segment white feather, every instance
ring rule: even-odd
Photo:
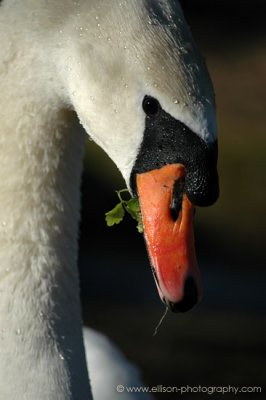
[[[173,0],[112,0],[4,0],[0,7],[0,214],[0,342],[1,346],[0,367],[0,398],[8,400],[89,400],[91,396],[82,334],[77,263],[77,247],[84,134],[77,131],[74,126],[73,109],[89,135],[106,151],[121,171],[127,183],[143,137],[145,117],[141,104],[144,94],[157,96],[165,110],[185,123],[207,141],[214,141],[216,134],[214,120],[214,97],[210,81],[204,65],[197,53],[178,2]],[[117,366],[121,356],[112,350],[108,355],[108,363]],[[105,348],[110,346],[102,337],[96,340]],[[92,366],[92,377],[100,379]],[[91,383],[97,400],[97,388]],[[109,355],[115,354],[115,361]]]
[[[149,388],[141,381],[138,369],[126,359],[119,349],[115,347],[113,343],[103,335],[90,329],[83,329],[83,330],[87,361],[89,368],[89,373],[91,381],[92,391],[94,398],[98,400],[117,400],[118,398],[121,400],[147,400],[152,398],[145,392],[132,392],[129,390]],[[122,392],[117,391],[117,387],[122,385],[124,389]]]

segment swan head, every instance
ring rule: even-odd
[[[82,35],[72,32],[77,37],[68,48],[69,52],[66,57],[68,67],[67,80],[69,99],[85,129],[94,141],[102,147],[119,168],[129,189],[134,195],[139,196],[144,225],[144,233],[156,282],[161,298],[173,311],[185,311],[193,306],[200,298],[200,281],[194,248],[193,229],[193,211],[195,206],[208,206],[215,202],[219,193],[217,169],[217,150],[215,100],[211,81],[204,63],[197,50],[179,4],[172,0],[157,2],[151,0],[133,1],[105,3],[105,11],[98,5],[87,21],[81,9],[75,25],[81,27]],[[90,35],[86,34],[88,24]]]

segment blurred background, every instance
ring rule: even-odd
[[[83,182],[83,196],[79,262],[80,268],[84,323],[105,333],[114,340],[132,362],[140,366],[145,384],[157,386],[206,385],[264,386],[266,382],[266,315],[266,258],[265,254],[266,200],[266,77],[266,40],[265,1],[231,1],[183,0],[182,4],[186,16],[198,45],[206,60],[216,90],[219,134],[219,169],[221,194],[218,202],[210,208],[196,210],[196,243],[204,290],[204,299],[195,309],[186,314],[167,314],[157,334],[153,337],[154,330],[164,311],[164,307],[159,299],[150,269],[142,236],[138,234],[134,223],[129,217],[120,225],[110,228],[105,225],[104,214],[117,204],[115,190],[126,187],[116,168],[103,152],[92,142],[88,141]],[[265,398],[265,394],[248,394],[236,397],[246,399]],[[158,393],[156,399],[177,399],[177,395]],[[190,395],[184,398],[206,398],[206,395]]]

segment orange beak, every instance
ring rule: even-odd
[[[143,173],[137,175],[137,189],[139,197],[146,243],[157,286],[160,296],[167,306],[174,311],[186,311],[199,301],[201,295],[200,280],[200,276],[195,251],[193,225],[194,208],[188,198],[182,191],[182,183],[185,177],[185,167],[180,164],[170,164],[159,169]],[[181,187],[180,192],[176,194],[175,187]],[[172,204],[176,204],[176,209],[171,211]],[[180,201],[176,201],[175,197],[178,195]]]

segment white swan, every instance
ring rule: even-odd
[[[82,333],[77,265],[77,241],[80,199],[79,191],[85,135],[75,132],[72,127],[75,112],[86,131],[111,157],[122,173],[129,188],[136,194],[136,177],[155,169],[161,171],[163,166],[185,164],[185,172],[175,171],[165,188],[171,189],[171,218],[179,224],[191,202],[202,205],[212,203],[217,196],[215,107],[212,87],[204,65],[196,51],[178,2],[171,0],[154,1],[150,0],[4,0],[0,6],[0,308],[0,398],[8,400],[87,400],[91,398]],[[194,258],[193,239],[189,234],[189,244],[183,244],[192,258],[177,268],[160,267],[157,250],[161,248],[156,241],[155,252],[150,254],[159,291],[164,301],[173,309],[186,310],[198,300],[198,274]],[[146,217],[148,211],[141,197],[142,212]],[[109,398],[123,399],[122,394],[110,394]],[[146,228],[146,239],[153,240]],[[187,199],[181,211],[182,197]]]

